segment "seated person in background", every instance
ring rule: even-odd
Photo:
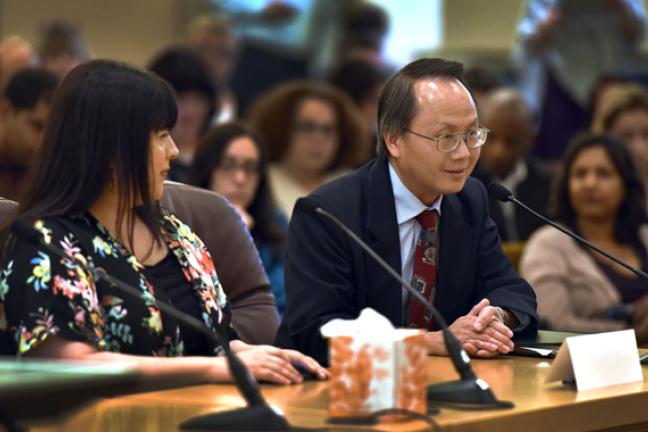
[[[42,68],[27,68],[19,71],[13,75],[4,91],[4,96],[0,104],[1,125],[0,134],[0,196],[14,200],[18,199],[25,185],[27,173],[32,165],[42,142],[44,125],[49,112],[52,95],[58,83],[58,79],[51,73]]]
[[[217,104],[219,97],[218,90],[213,83],[207,67],[197,52],[192,49],[184,47],[170,47],[158,54],[149,65],[149,69],[168,82],[176,93],[178,107],[178,120],[172,131],[172,135],[180,151],[180,156],[172,164],[169,178],[174,181],[187,182],[190,175],[190,168],[197,146],[211,123],[213,118],[218,115],[219,106]]]
[[[232,203],[252,235],[271,285],[272,291],[275,296],[279,313],[283,314],[285,303],[283,255],[288,221],[281,211],[275,206],[270,189],[268,174],[268,164],[266,148],[259,135],[243,122],[234,122],[212,127],[207,133],[197,150],[192,167],[192,175],[190,184],[211,190],[223,195]]]
[[[551,179],[549,171],[536,159],[529,154],[534,141],[535,131],[532,112],[520,94],[509,88],[500,88],[488,94],[480,110],[480,123],[489,129],[488,145],[484,146],[473,176],[479,179],[487,186],[494,181],[500,183],[510,190],[515,196],[532,208],[542,213],[547,209]],[[497,225],[501,241],[524,241],[543,224],[540,220],[517,206],[490,198],[489,208],[491,216]]]
[[[121,63],[98,59],[81,65],[67,75],[56,94],[45,130],[42,152],[28,190],[15,215],[4,224],[0,237],[3,246],[0,270],[0,322],[15,338],[15,351],[23,356],[89,360],[113,360],[129,362],[145,374],[173,377],[191,382],[225,381],[231,379],[225,358],[217,355],[228,349],[234,349],[256,378],[287,384],[302,381],[293,365],[298,362],[324,379],[328,374],[314,360],[295,351],[246,344],[239,340],[230,324],[230,305],[216,274],[214,264],[202,241],[173,214],[158,205],[170,163],[179,153],[169,133],[177,117],[177,108],[171,88],[159,78]],[[205,326],[229,339],[228,346],[215,346],[200,333],[184,326],[157,309],[155,296],[202,320]],[[62,248],[68,256],[64,258],[51,255],[42,247],[11,233],[10,225],[17,218],[32,221],[44,240]],[[141,290],[149,299],[134,298],[93,277],[87,269],[73,261],[73,257],[89,263]]]
[[[90,57],[89,49],[79,27],[72,23],[64,20],[54,20],[42,25],[42,30],[40,35],[39,48],[42,61],[44,67],[55,75],[59,79],[63,79],[66,74],[75,67],[83,62],[87,61]]]
[[[464,78],[468,87],[473,95],[477,106],[478,114],[481,118],[482,114],[482,107],[490,92],[501,86],[501,77],[494,71],[488,68],[477,66],[466,69],[464,74]]]
[[[237,36],[228,19],[222,15],[201,15],[190,24],[188,43],[199,53],[208,69],[213,82],[217,89],[219,113],[213,120],[218,124],[236,119],[238,110],[236,96],[229,87],[230,80],[238,59],[239,43]]]
[[[591,129],[593,133],[608,133],[620,140],[627,146],[632,155],[637,170],[646,190],[648,190],[648,91],[644,86],[637,84],[618,84],[607,90],[602,97],[593,118]]]
[[[269,160],[273,163],[270,168],[270,180],[273,194],[280,209],[290,218],[295,203],[298,198],[305,196],[324,183],[349,171],[359,159],[359,149],[366,138],[366,133],[359,113],[348,96],[336,88],[327,84],[313,81],[291,81],[276,87],[260,97],[249,113],[250,122],[268,145]]]
[[[364,60],[356,60],[342,63],[333,70],[329,77],[330,83],[347,93],[351,98],[362,115],[366,129],[369,133],[365,142],[358,144],[365,158],[356,162],[358,167],[375,156],[376,133],[378,101],[381,89],[388,77],[386,70],[371,62]]]
[[[520,271],[536,291],[539,317],[552,330],[580,332],[602,332],[634,327],[639,341],[648,341],[648,282],[629,271],[581,245],[571,238],[552,227],[546,226],[537,231],[528,241],[520,263]],[[624,146],[613,138],[603,135],[585,135],[576,138],[569,146],[564,159],[564,164],[552,195],[552,205],[555,219],[606,251],[644,271],[648,271],[648,226],[644,225],[645,217],[644,190],[639,180],[630,155]]]
[[[335,215],[437,307],[466,351],[472,355],[487,357],[511,351],[513,333],[535,334],[537,324],[534,291],[516,274],[501,248],[496,226],[489,216],[486,191],[480,182],[469,177],[487,137],[487,130],[480,127],[473,98],[462,82],[462,64],[440,59],[421,59],[406,66],[387,82],[381,94],[378,113],[380,148],[378,157],[353,173],[331,182],[297,202],[289,230],[286,259],[286,310],[277,335],[277,345],[297,348],[322,361],[327,359],[326,343],[319,334],[320,326],[335,318],[353,319],[366,307],[371,307],[387,317],[394,325],[428,329],[429,353],[444,355],[446,350],[438,324],[429,318],[423,307],[336,226],[313,211],[313,207],[320,206]]]
[[[0,42],[0,92],[4,91],[8,82],[15,72],[27,67],[35,67],[39,65],[40,59],[33,46],[28,42],[19,36],[14,35],[8,37]]]

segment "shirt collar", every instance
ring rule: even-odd
[[[528,173],[527,164],[523,159],[519,159],[514,168],[511,172],[507,177],[502,179],[497,179],[508,189],[514,191],[517,187],[517,185],[523,182],[527,177]]]
[[[390,161],[388,167],[390,178],[395,200],[397,222],[399,225],[414,218],[422,212],[426,210],[436,210],[440,216],[441,210],[442,195],[429,207],[422,203],[403,183]]]

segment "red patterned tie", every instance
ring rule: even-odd
[[[421,226],[421,232],[416,244],[413,267],[412,285],[427,299],[434,305],[436,277],[437,273],[437,240],[438,214],[436,210],[425,210],[415,218]],[[409,312],[408,323],[409,327],[431,330],[435,328],[433,322],[426,309],[418,300],[411,298],[409,305]]]

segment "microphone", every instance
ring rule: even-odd
[[[648,274],[640,270],[635,268],[622,260],[606,252],[587,240],[559,224],[552,221],[534,210],[519,200],[505,187],[493,181],[488,187],[488,191],[490,195],[499,201],[504,202],[513,202],[528,212],[582,244],[602,255],[612,261],[622,266],[631,271],[640,277],[648,279]]]
[[[178,309],[167,303],[155,298],[156,306],[162,311],[188,327],[203,334],[213,344],[223,346],[230,372],[239,391],[247,403],[246,407],[239,409],[205,415],[187,420],[179,426],[184,430],[256,430],[283,431],[296,430],[289,425],[282,413],[276,411],[269,406],[261,394],[254,378],[237,356],[229,347],[229,341],[223,335],[208,328],[196,318]],[[134,287],[109,274],[102,268],[95,267],[91,261],[84,262],[77,258],[69,255],[61,248],[51,243],[45,243],[40,233],[26,220],[19,218],[12,223],[11,228],[15,235],[33,243],[39,244],[55,256],[66,259],[70,259],[93,275],[96,282],[103,280],[111,286],[141,300],[146,300],[141,290]]]
[[[477,404],[487,408],[512,408],[513,404],[509,402],[498,401],[485,381],[476,377],[471,365],[470,359],[455,336],[449,329],[445,320],[437,310],[427,299],[388,264],[356,234],[335,216],[321,207],[311,203],[310,206],[312,211],[330,220],[358,245],[392,277],[396,280],[415,298],[422,304],[440,325],[445,345],[454,368],[460,376],[461,380],[429,385],[427,391],[427,401],[448,402],[462,404]]]

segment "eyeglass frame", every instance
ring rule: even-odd
[[[221,170],[225,174],[229,176],[233,176],[236,172],[241,171],[245,173],[247,177],[253,177],[260,176],[262,168],[260,160],[256,161],[246,160],[241,162],[235,159],[224,158],[216,165],[215,169]]]
[[[443,134],[439,136],[435,137],[430,137],[413,131],[409,129],[405,129],[405,131],[425,139],[436,142],[438,152],[449,153],[454,151],[458,148],[462,141],[466,143],[467,147],[470,149],[474,149],[482,147],[486,143],[488,135],[490,131],[489,129],[480,126],[476,131],[471,131],[459,132]],[[452,135],[454,140],[456,141],[452,149],[446,150],[441,150],[439,147],[439,141],[448,135]],[[477,133],[479,137],[479,133],[484,133],[485,135],[483,141],[479,144],[475,146],[471,147],[468,143],[468,135],[472,133]],[[462,137],[457,140],[457,136]]]

